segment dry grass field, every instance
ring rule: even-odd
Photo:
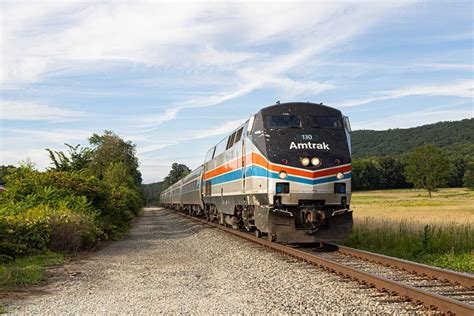
[[[354,226],[353,233],[344,243],[350,246],[433,265],[464,271],[474,271],[474,191],[462,188],[441,189],[430,199],[426,191],[411,189],[357,192],[353,194],[351,206],[354,211]]]
[[[396,222],[405,221],[415,224],[423,225],[430,224],[442,225],[461,224],[467,224],[474,225],[474,191],[463,188],[446,188],[433,193],[433,197],[430,199],[427,192],[423,190],[408,189],[390,190],[368,191],[355,192],[352,197],[351,205],[354,212],[354,219],[356,223],[362,222],[369,218]]]

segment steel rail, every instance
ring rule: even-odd
[[[429,309],[437,309],[444,313],[459,315],[474,315],[474,306],[434,293],[429,292],[421,289],[362,271],[356,269],[297,249],[256,237],[248,233],[230,228],[198,218],[187,215],[177,212],[177,213],[199,222],[219,229],[252,242],[263,246],[274,251],[291,256],[337,274],[346,276],[361,283],[370,285],[381,291],[396,295],[416,303],[424,306]]]
[[[474,276],[453,271],[443,269],[401,259],[391,257],[366,251],[347,247],[330,243],[325,243],[325,245],[336,248],[339,253],[388,266],[402,269],[423,276],[427,276],[441,281],[459,285],[469,288],[474,288]]]

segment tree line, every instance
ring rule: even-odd
[[[144,200],[146,205],[158,205],[161,192],[170,186],[186,176],[191,172],[190,168],[184,164],[177,163],[173,163],[170,170],[168,174],[163,181],[149,184],[142,184],[142,192]]]
[[[413,149],[415,150],[401,156],[389,157],[353,158],[352,182],[353,190],[369,190],[388,189],[407,188],[414,187],[427,189],[430,195],[432,191],[439,187],[464,187],[474,188],[474,161],[472,156],[461,157],[450,155],[443,149],[430,144]]]
[[[359,130],[351,132],[352,145],[353,149],[353,157],[357,158],[372,157],[398,156],[403,155],[419,147],[430,144],[443,149],[448,156],[458,156],[462,157],[474,153],[474,118],[457,121],[442,122],[404,129],[392,129],[380,131],[370,130]]]

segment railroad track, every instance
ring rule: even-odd
[[[428,266],[408,261],[332,244],[325,243],[326,247],[332,248],[332,252],[322,252],[315,248],[292,247],[280,244],[256,237],[251,234],[230,228],[198,218],[179,213],[194,220],[219,229],[283,254],[299,259],[321,268],[349,278],[365,285],[373,287],[379,290],[399,297],[404,300],[410,301],[416,304],[421,304],[431,310],[438,310],[442,313],[460,315],[474,315],[474,276]]]

